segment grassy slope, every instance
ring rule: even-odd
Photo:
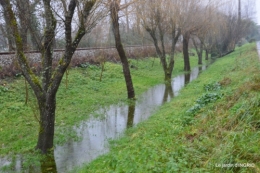
[[[107,154],[102,156],[85,167],[74,170],[74,172],[91,172],[95,173],[124,172],[154,172],[158,173],[175,172],[260,172],[260,97],[260,68],[258,56],[256,51],[255,44],[248,44],[237,50],[231,54],[218,60],[204,72],[200,75],[198,79],[192,82],[180,92],[182,93],[170,102],[164,105],[148,120],[127,131],[126,136],[119,140],[111,142],[111,151]],[[206,93],[202,86],[214,82],[220,82],[222,85],[221,93],[225,95],[219,100],[214,103],[210,103],[197,112],[194,117],[186,112],[193,106],[196,100]],[[253,163],[255,168],[248,168],[234,167],[226,168],[216,167],[216,164],[234,164],[237,163]],[[189,118],[190,125],[186,125]]]
[[[61,143],[72,137],[77,138],[70,127],[77,124],[82,120],[86,120],[89,114],[101,106],[104,106],[117,103],[121,101],[126,101],[127,94],[121,66],[120,64],[106,63],[104,72],[102,82],[99,81],[100,71],[100,67],[92,66],[86,69],[73,69],[69,71],[68,80],[68,89],[66,89],[66,82],[65,77],[62,83],[57,95],[56,123],[55,144]],[[18,78],[11,82],[0,81],[3,86],[0,85],[0,125],[0,155],[12,154],[25,152],[33,149],[36,144],[38,131],[38,125],[35,114],[37,116],[36,101],[32,95],[32,90],[30,94],[28,106],[24,105],[25,95],[25,87],[23,78]],[[154,58],[135,61],[131,59],[131,63],[139,69],[132,69],[132,77],[137,96],[153,85],[164,82],[163,72],[158,59],[155,59],[154,66],[152,67]],[[174,75],[182,72],[183,66],[183,60],[177,57],[176,62],[176,67],[174,70]],[[196,66],[198,58],[192,57],[191,66]]]

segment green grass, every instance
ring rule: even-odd
[[[127,101],[127,94],[121,66],[122,65],[106,62],[102,80],[100,83],[99,79],[101,68],[92,65],[87,68],[70,69],[67,82],[65,75],[57,95],[57,101],[56,118],[55,145],[61,144],[72,138],[78,140],[76,133],[72,129],[73,126],[78,124],[82,121],[88,119],[90,114],[101,107]],[[36,107],[36,101],[30,89],[29,94],[29,101],[28,105],[25,105],[25,86],[23,78],[18,78],[14,80],[0,81],[0,98],[1,96],[0,105],[0,155],[14,155],[18,153],[26,153],[33,150],[36,145],[38,134],[38,115]],[[138,68],[131,69],[133,81],[137,97],[150,87],[163,82],[163,71],[158,59],[148,58],[149,59],[137,60],[130,60],[130,63]],[[173,74],[176,75],[183,72],[183,58],[177,57]],[[197,66],[197,57],[191,57],[191,66]],[[68,87],[66,88],[66,82]]]
[[[255,44],[247,44],[237,50],[231,54],[218,60],[198,77],[198,79],[190,83],[181,91],[180,95],[164,105],[151,117],[146,121],[139,124],[135,127],[127,130],[125,136],[119,140],[111,141],[110,152],[100,157],[91,163],[80,168],[75,169],[73,172],[113,173],[120,172],[154,172],[158,173],[187,172],[228,172],[255,173],[260,172],[260,70],[259,59],[257,53]],[[216,91],[206,91],[207,85],[218,82],[221,86],[217,92],[221,93],[222,97],[208,103],[199,109],[193,114],[187,111],[194,106],[196,100],[204,98],[204,94]],[[255,167],[235,167],[235,164],[246,164],[247,163]]]

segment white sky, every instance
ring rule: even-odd
[[[255,3],[256,1],[256,12],[257,10],[256,17],[258,25],[260,25],[260,0],[256,0]]]

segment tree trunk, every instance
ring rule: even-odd
[[[122,44],[120,35],[119,26],[119,19],[118,14],[119,10],[119,6],[118,2],[113,1],[112,3],[111,1],[110,10],[111,16],[113,28],[114,37],[115,37],[116,48],[120,57],[120,59],[122,63],[124,76],[126,84],[128,94],[128,98],[131,99],[135,98],[135,94],[133,85],[131,77],[130,70],[127,58]]]
[[[205,54],[205,60],[208,60],[209,58],[209,52],[206,48],[205,52],[206,56]]]
[[[28,48],[27,36],[28,30],[28,25],[30,18],[30,11],[29,13],[30,4],[29,0],[17,0],[18,13],[20,24],[20,32],[24,48],[23,46],[24,51],[25,50],[29,49]]]
[[[172,77],[172,73],[174,66],[174,61],[175,63],[174,58],[175,48],[178,41],[179,37],[181,33],[181,32],[180,28],[177,29],[177,33],[176,34],[176,29],[177,28],[173,27],[171,35],[172,39],[171,37],[172,41],[171,50],[169,64],[167,68],[167,72],[168,72],[166,77],[165,80],[170,80]]]
[[[183,35],[183,48],[184,64],[184,71],[190,71],[190,64],[189,55],[189,51],[188,53],[189,47],[188,48],[189,44],[190,34],[191,33],[187,32]]]
[[[43,1],[44,5],[45,17],[46,23],[45,32],[44,43],[41,48],[43,53],[42,54],[42,65],[43,71],[41,72],[42,84],[38,77],[32,71],[28,63],[28,59],[24,53],[22,40],[20,31],[19,31],[16,18],[12,9],[11,4],[9,0],[1,0],[0,4],[10,20],[5,21],[11,29],[12,33],[15,37],[16,49],[16,58],[18,59],[19,65],[22,71],[24,76],[30,85],[37,99],[40,113],[40,120],[39,122],[40,126],[38,140],[36,148],[40,150],[42,154],[46,154],[53,148],[54,130],[55,120],[56,98],[56,94],[58,90],[63,76],[80,41],[85,34],[85,23],[83,19],[87,19],[93,6],[95,5],[96,1],[88,1],[84,4],[82,20],[80,20],[80,25],[75,37],[73,41],[72,40],[71,32],[72,28],[71,24],[75,8],[77,4],[76,0],[70,0],[68,11],[65,16],[65,35],[66,45],[64,53],[60,60],[58,67],[55,70],[52,74],[52,62],[53,56],[52,52],[53,46],[53,39],[55,36],[56,23],[56,19],[53,14],[51,6],[51,1],[47,0]]]
[[[6,22],[5,33],[7,38],[8,44],[8,51],[14,51],[15,49],[14,45],[14,41],[11,31],[11,29],[10,24],[9,26],[7,22]],[[3,14],[4,18],[5,21],[10,21],[10,16],[9,16],[7,11],[5,10],[3,10]]]
[[[129,21],[128,6],[127,5],[125,9],[126,23],[126,33],[129,33],[130,30]],[[129,3],[127,1],[127,0],[125,0],[125,4]]]
[[[164,72],[165,81],[169,80],[170,78],[171,80],[171,74],[168,69],[167,65],[165,52],[164,47],[165,49],[163,42],[162,45],[162,51],[160,48],[158,44],[158,41],[156,35],[155,30],[149,29],[151,28],[146,28],[146,31],[149,32],[149,33],[153,40],[154,45],[156,49],[157,56],[159,56]],[[161,34],[160,32],[160,38],[162,42],[163,39],[162,32]]]
[[[192,41],[196,51],[198,58],[198,65],[202,65],[202,59],[203,49],[203,45],[201,41],[200,40],[200,44],[198,47],[197,43],[198,44],[195,40],[196,39],[192,38]]]
[[[38,136],[38,140],[37,144],[36,149],[38,149],[44,154],[48,153],[53,147],[54,132],[55,118],[56,101],[54,96],[48,95],[50,96],[46,96],[47,99],[45,101],[45,97],[43,98],[37,98],[40,112],[40,121],[39,123],[40,127]]]

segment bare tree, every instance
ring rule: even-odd
[[[120,59],[122,63],[124,76],[126,84],[128,96],[129,99],[131,99],[135,98],[135,94],[132,80],[129,66],[128,62],[124,49],[121,39],[119,27],[119,16],[118,14],[120,10],[120,0],[109,0],[108,3],[110,9],[110,13],[113,29],[114,36],[115,40],[116,48],[120,57]],[[128,5],[127,3],[126,5]]]
[[[54,70],[52,69],[53,57],[53,41],[55,37],[55,32],[57,24],[57,20],[54,14],[55,12],[51,4],[51,0],[42,0],[44,10],[45,24],[44,40],[41,45],[42,61],[42,67],[41,78],[38,77],[33,73],[31,68],[28,63],[28,59],[24,53],[24,48],[19,27],[18,29],[17,19],[11,5],[10,0],[1,0],[0,4],[7,15],[9,20],[6,21],[7,25],[11,28],[11,31],[15,38],[16,48],[16,56],[24,76],[30,85],[37,99],[40,115],[39,123],[40,127],[36,149],[40,150],[44,154],[49,152],[53,146],[56,103],[56,94],[59,88],[63,76],[81,39],[93,26],[90,26],[88,20],[91,17],[93,10],[97,5],[99,1],[95,0],[82,1],[70,0],[68,5],[64,6],[63,18],[62,19],[64,23],[64,29],[66,45],[64,53],[60,59],[58,67]],[[77,34],[73,40],[72,35],[72,22],[77,5],[80,9],[79,13]]]
[[[14,51],[15,49],[14,43],[14,39],[12,35],[10,27],[6,24],[5,23],[5,27],[2,28],[2,32],[5,37],[7,38],[8,46],[8,50],[10,51]],[[4,21],[10,21],[9,15],[8,15],[7,11],[3,10],[3,15]]]
[[[173,67],[174,67],[174,52],[177,41],[180,34],[179,29],[175,22],[172,18],[168,17],[170,16],[169,12],[170,13],[174,11],[168,11],[172,9],[170,9],[170,1],[162,0],[158,1],[139,1],[139,3],[137,6],[137,12],[139,16],[141,19],[142,24],[145,29],[149,34],[152,39],[154,45],[156,49],[156,52],[161,61],[164,72],[165,81],[171,79]],[[170,58],[168,62],[167,61],[166,55],[165,36],[169,31],[170,30],[172,38],[172,53]],[[168,23],[172,22],[171,25]]]
[[[207,16],[203,15],[205,4],[205,2],[201,0],[184,0],[183,2],[182,0],[181,11],[182,11],[180,25],[182,29],[183,43],[183,48],[184,66],[184,70],[186,71],[190,71],[190,67],[189,50],[189,43],[191,36],[205,26],[205,21],[208,21]]]

